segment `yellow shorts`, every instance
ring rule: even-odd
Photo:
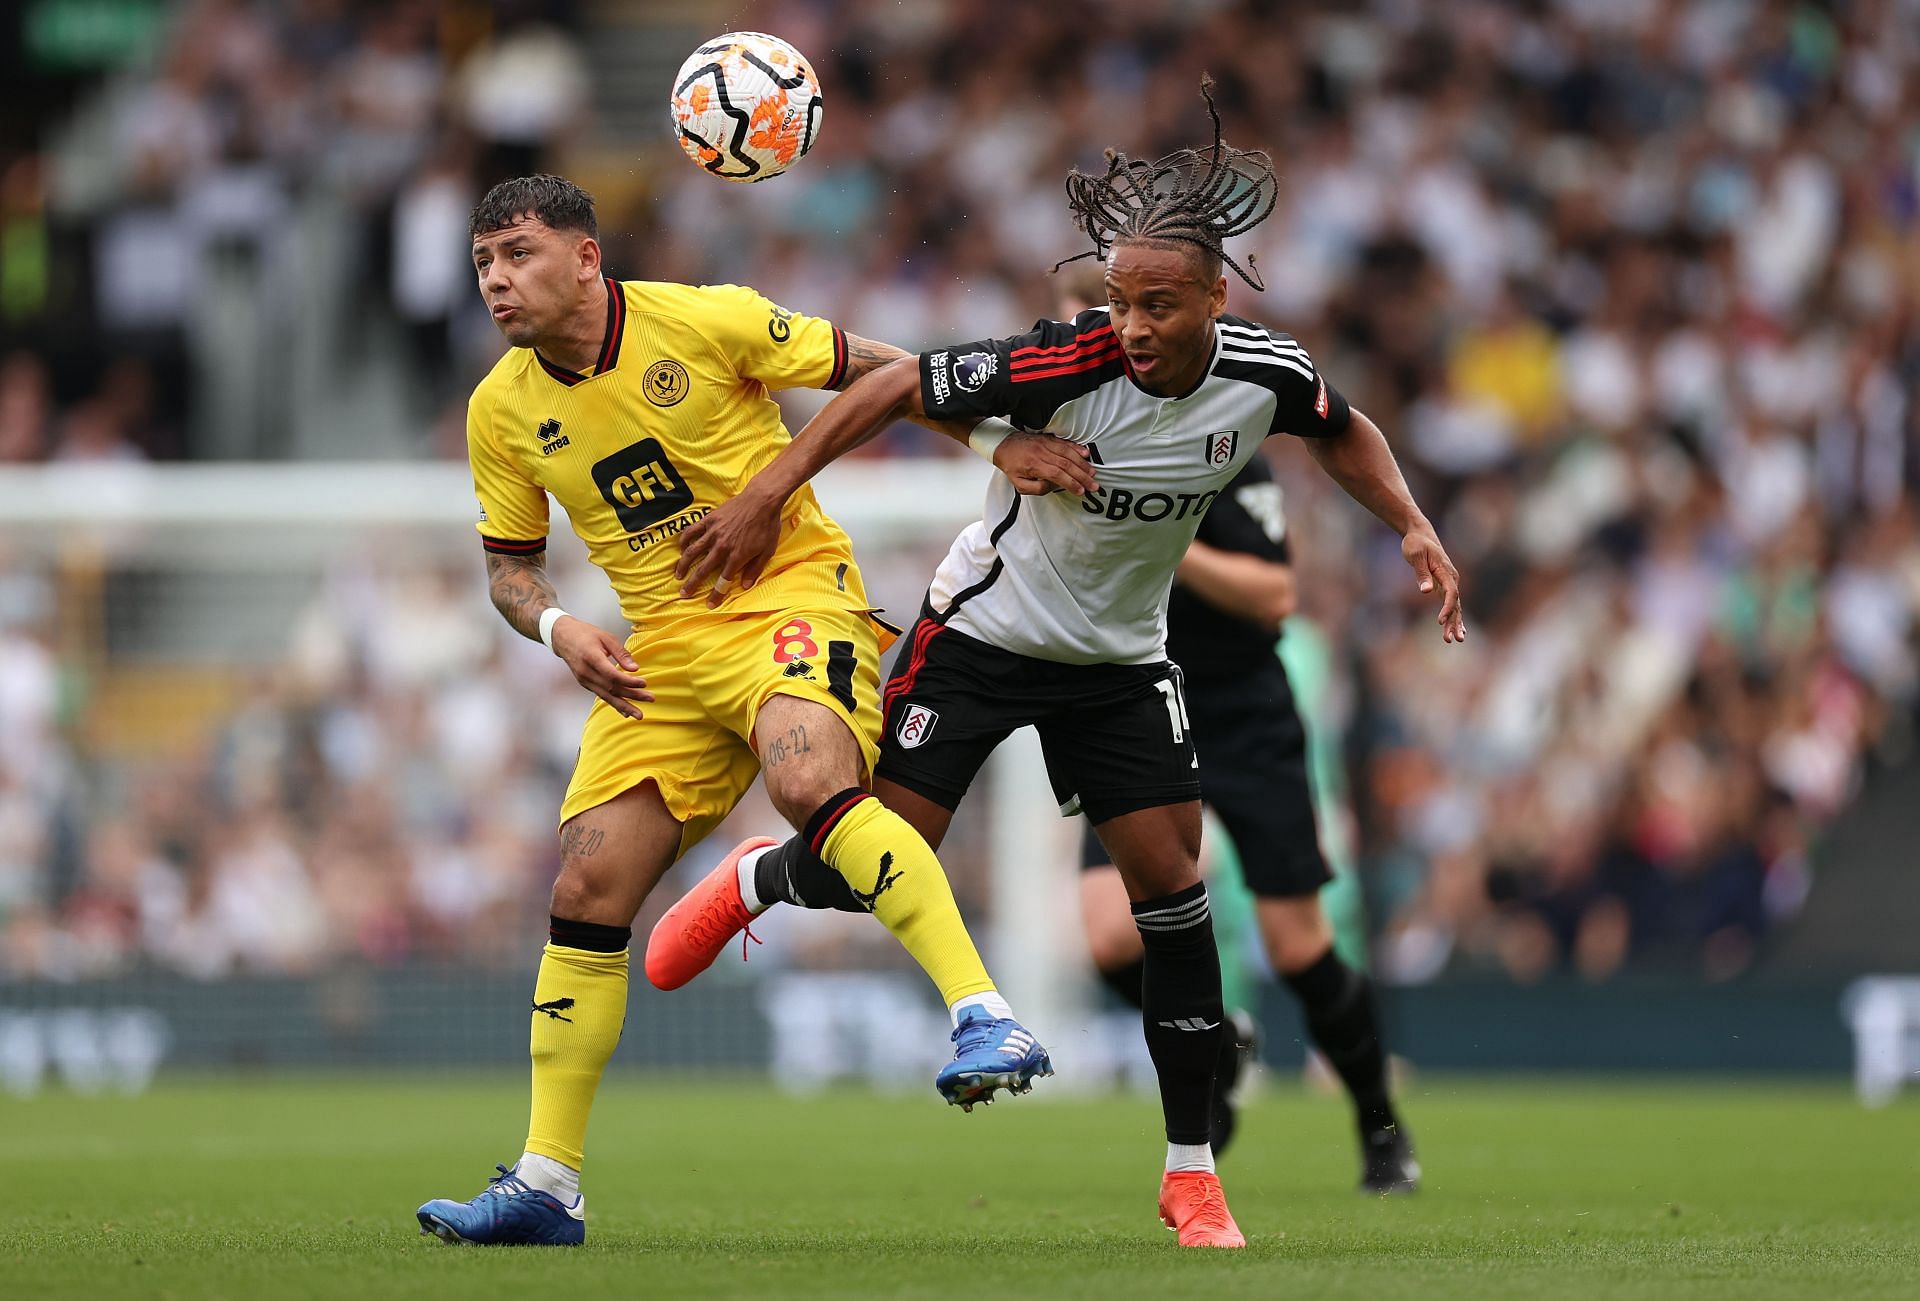
[[[842,717],[860,743],[869,777],[879,752],[879,658],[898,633],[862,610],[827,610],[730,615],[698,614],[648,627],[625,643],[655,700],[641,703],[642,720],[628,719],[597,700],[584,727],[579,757],[562,806],[561,823],[648,780],[655,782],[670,813],[683,824],[680,854],[703,839],[736,805],[761,771],[751,739],[762,703],[775,694],[816,701]]]

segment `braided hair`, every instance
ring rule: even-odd
[[[1095,247],[1055,265],[1054,270],[1087,257],[1104,258],[1117,240],[1175,241],[1193,245],[1228,266],[1253,289],[1265,290],[1251,254],[1244,269],[1224,250],[1223,241],[1252,229],[1269,215],[1277,203],[1278,184],[1269,154],[1230,148],[1223,143],[1221,119],[1213,99],[1214,79],[1203,75],[1201,91],[1213,123],[1214,139],[1209,150],[1181,149],[1151,162],[1132,159],[1115,149],[1106,150],[1106,174],[1095,176],[1073,169],[1065,180],[1070,210]]]

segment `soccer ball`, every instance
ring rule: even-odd
[[[710,173],[730,181],[757,182],[782,173],[807,154],[817,138],[823,107],[818,79],[807,60],[790,43],[758,32],[731,32],[702,43],[683,64],[676,76],[669,108],[679,143],[688,156]]]

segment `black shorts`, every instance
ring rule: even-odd
[[[1314,894],[1332,877],[1320,849],[1307,770],[1306,735],[1283,670],[1276,659],[1271,670],[1240,681],[1188,683],[1187,704],[1199,753],[1201,794],[1233,840],[1249,890],[1259,897],[1298,898]],[[1083,836],[1082,868],[1108,864],[1111,860],[1090,825]]]
[[[1191,732],[1184,719],[1179,670],[1166,661],[1145,665],[1075,665],[1042,660],[1007,651],[958,632],[923,611],[900,654],[883,696],[883,732],[876,776],[902,785],[949,809],[956,808],[991,751],[1014,730],[1032,724],[1039,734],[1054,796],[1064,813],[1084,812],[1097,823],[1140,809],[1199,800],[1200,784]]]

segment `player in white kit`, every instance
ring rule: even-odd
[[[1085,812],[1124,880],[1144,946],[1143,1025],[1160,1086],[1168,1145],[1159,1212],[1183,1245],[1237,1247],[1245,1242],[1227,1207],[1208,1146],[1212,1085],[1224,1015],[1206,891],[1197,868],[1201,794],[1179,670],[1165,655],[1169,582],[1208,507],[1273,433],[1297,435],[1340,486],[1400,534],[1421,591],[1438,593],[1443,640],[1464,640],[1457,572],[1409,492],[1381,431],[1328,384],[1293,338],[1227,312],[1223,263],[1260,289],[1221,246],[1271,212],[1277,189],[1269,157],[1225,147],[1215,113],[1213,149],[1182,151],[1148,164],[1112,153],[1104,176],[1069,175],[1069,204],[1104,260],[1109,305],[1014,336],[951,346],[887,365],[834,399],[743,492],[682,534],[686,591],[753,579],[780,536],[782,503],[821,467],[901,417],[1004,418],[1014,429],[976,427],[975,447],[992,456],[1010,439],[1060,438],[1086,457],[1098,486],[1082,493],[1078,474],[1056,476],[1067,492],[1024,497],[1004,472],[991,480],[983,519],[961,533],[931,581],[924,609],[882,695],[885,725],[873,793],[937,848],[966,789],[992,749],[1017,727],[1036,726],[1062,813]],[[845,879],[815,863],[803,837],[742,861],[736,881],[749,910],[779,902],[860,909]],[[664,918],[649,944],[717,954],[729,938],[686,912]]]

